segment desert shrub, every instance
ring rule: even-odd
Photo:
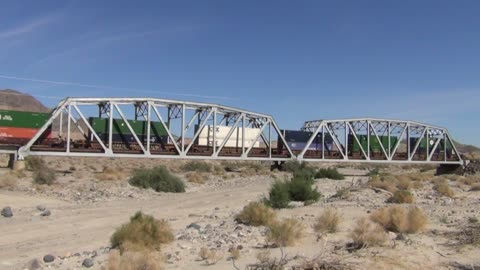
[[[212,170],[212,166],[209,164],[205,162],[201,161],[189,161],[182,166],[182,170],[186,172],[193,172],[191,171],[200,172],[211,172]]]
[[[480,191],[480,183],[475,183],[477,184],[473,184],[470,189],[470,191]]]
[[[322,168],[316,173],[315,177],[318,178],[326,178],[334,180],[343,180],[345,179],[344,175],[338,172],[336,168]]]
[[[393,195],[386,201],[389,203],[409,203],[409,204],[414,202],[414,197],[412,193],[410,191],[406,190],[398,190],[393,193]]]
[[[160,270],[164,269],[162,265],[162,256],[155,252],[150,251],[134,252],[127,252],[120,254],[117,250],[113,250],[108,257],[107,270]]]
[[[40,157],[36,156],[27,156],[25,159],[25,165],[27,170],[34,171],[34,172],[42,169],[46,167],[47,167],[47,165],[45,161]]]
[[[245,206],[240,213],[236,215],[235,220],[240,223],[253,226],[268,226],[276,221],[276,215],[275,211],[267,206],[261,202],[252,202]]]
[[[44,185],[49,185],[53,184],[56,179],[55,171],[52,169],[48,167],[43,167],[45,168],[34,171],[33,176],[33,181],[35,184]]]
[[[274,208],[278,209],[283,208],[287,208],[290,201],[291,201],[289,193],[289,190],[288,181],[275,180],[275,181],[272,185],[269,191],[269,198],[265,200],[265,203],[271,207]]]
[[[299,161],[295,160],[289,160],[291,161],[287,161],[284,165],[284,169],[289,172],[294,172],[305,167],[306,165],[306,163],[300,163]]]
[[[108,166],[104,166],[102,172],[98,173],[95,174],[95,178],[102,181],[110,181],[119,180],[121,177],[121,173],[119,169],[118,168],[116,169]]]
[[[282,253],[281,257],[277,258],[276,257],[272,257],[269,249],[258,252],[256,255],[257,262],[249,265],[245,268],[248,270],[283,270],[287,268],[285,266],[292,260],[289,258],[287,258],[287,254],[282,252]]]
[[[332,194],[332,198],[347,199],[349,199],[351,195],[350,189],[348,188],[340,188],[339,190],[338,188],[336,192],[333,196]]]
[[[397,189],[395,180],[394,180],[390,178],[381,177],[377,176],[372,176],[374,177],[371,177],[368,183],[369,186],[373,188],[377,188],[381,189],[394,193]]]
[[[130,177],[129,182],[131,185],[136,186],[142,188],[151,188],[159,193],[160,191],[167,192],[185,192],[184,183],[177,177],[171,174],[166,167],[162,166],[158,166],[151,169],[138,169],[133,171],[133,175]]]
[[[324,211],[321,215],[317,220],[314,226],[314,228],[315,232],[324,233],[333,233],[338,231],[338,228],[342,218],[338,211],[332,208],[328,208],[324,210]]]
[[[297,170],[294,172],[293,173],[293,179],[301,179],[307,182],[311,185],[314,183],[315,174],[315,170],[314,169],[309,167],[305,167]]]
[[[370,215],[370,219],[380,225],[386,230],[394,232],[405,233],[415,233],[424,229],[428,222],[428,218],[420,208],[414,207],[407,209],[403,207],[395,205],[397,206],[386,207],[388,208],[382,208],[374,212]]]
[[[111,242],[112,248],[120,248],[121,251],[140,251],[144,249],[151,250],[159,250],[161,244],[167,244],[172,242],[174,238],[171,227],[166,220],[158,220],[149,215],[146,215],[139,211],[135,215],[130,218],[130,222],[123,225],[115,231],[111,238]]]
[[[408,176],[404,175],[399,175],[401,176],[397,176],[397,188],[401,190],[409,190],[413,188],[414,186],[413,182],[411,180]]]
[[[378,224],[371,221],[367,218],[364,217],[359,220],[350,235],[353,240],[354,246],[358,248],[362,248],[381,245],[387,241],[388,237],[386,233],[382,227]]]
[[[275,244],[280,247],[291,246],[301,239],[304,233],[304,226],[297,220],[292,218],[288,218],[281,221],[276,222],[268,226],[269,229],[267,233],[267,241],[270,243]]]
[[[451,199],[455,195],[453,191],[448,184],[448,181],[444,179],[443,179],[436,181],[433,188],[436,192],[444,196],[450,197]]]
[[[367,175],[368,176],[376,176],[380,175],[380,169],[378,168],[374,168],[370,170],[369,171]]]
[[[16,186],[17,180],[12,174],[8,173],[1,176],[0,177],[0,189],[3,188],[11,188],[15,186]]]
[[[192,183],[203,184],[207,181],[205,181],[205,176],[200,173],[196,172],[191,172],[193,173],[188,173],[186,176],[187,180]]]
[[[215,264],[223,258],[223,256],[215,249],[210,249],[206,247],[202,247],[199,252],[199,257],[203,260],[209,265],[213,265]]]
[[[321,195],[316,188],[312,188],[312,183],[310,179],[306,176],[304,176],[308,178],[303,178],[296,176],[291,179],[288,183],[288,191],[290,199],[294,201],[313,202],[318,201]]]
[[[241,252],[239,248],[237,247],[233,247],[229,249],[230,257],[234,260],[238,260],[240,258],[241,254]]]

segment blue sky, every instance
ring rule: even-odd
[[[465,143],[480,145],[480,10],[480,2],[472,1],[267,1],[6,1],[0,11],[0,88],[11,88],[30,93],[52,108],[64,96],[146,96],[205,101],[230,105],[273,115],[282,128],[299,129],[305,120],[357,117],[372,117],[414,120],[448,127],[454,138]]]

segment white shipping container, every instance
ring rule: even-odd
[[[203,128],[198,137],[198,145],[213,145],[213,136],[214,130],[213,126],[209,125]],[[243,133],[241,127],[235,127],[233,132],[225,145],[227,147],[242,147],[242,142]],[[254,142],[257,136],[261,129],[255,128],[245,128],[245,147],[249,147],[250,145],[254,143],[254,147],[259,147],[260,144],[258,140]],[[220,146],[224,139],[226,138],[232,127],[224,126],[217,126],[215,129],[215,135],[216,145]]]

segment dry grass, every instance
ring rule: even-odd
[[[336,191],[336,193],[331,197],[333,198],[337,198],[347,200],[351,197],[351,193],[349,188],[341,188]]]
[[[332,208],[327,208],[317,220],[314,226],[314,228],[315,232],[320,233],[334,233],[338,231],[339,224],[340,224],[342,220],[342,216],[338,212],[338,211]]]
[[[272,224],[276,222],[276,212],[272,209],[261,202],[252,202],[245,206],[240,213],[236,215],[235,220],[240,223],[253,226],[267,226]]]
[[[407,190],[398,190],[393,193],[393,196],[388,199],[387,202],[392,203],[406,203],[410,204],[414,202],[414,197],[412,193]]]
[[[215,264],[223,258],[223,255],[216,250],[214,249],[209,249],[206,247],[202,247],[199,252],[199,257],[203,260],[209,265],[213,265]]]
[[[191,172],[193,173],[188,173],[186,176],[187,180],[192,183],[200,184],[204,184],[206,181],[205,177],[202,173],[196,172]]]
[[[393,193],[397,190],[396,184],[396,180],[393,178],[387,178],[376,176],[374,176],[369,180],[368,185],[373,188],[377,188],[385,190],[390,192]]]
[[[446,196],[452,198],[456,195],[455,194],[448,184],[448,181],[444,179],[439,179],[439,180],[435,182],[433,189],[438,193],[444,196]]]
[[[165,268],[161,265],[163,260],[162,256],[155,252],[150,251],[134,252],[126,252],[120,255],[118,251],[115,250],[110,253],[108,260],[107,270],[161,270]]]
[[[152,216],[146,215],[138,211],[134,216],[132,216],[129,223],[123,225],[115,231],[111,238],[111,243],[113,248],[120,248],[121,252],[128,251],[140,251],[145,249],[154,250],[159,250],[161,244],[165,244],[173,242],[174,236],[171,228],[169,224],[166,220],[155,220]]]
[[[374,212],[370,215],[370,219],[383,227],[385,230],[394,232],[405,233],[415,233],[420,231],[424,229],[428,222],[428,218],[420,208],[416,207],[412,207],[408,209],[397,205],[389,207],[382,208]]]
[[[113,168],[108,166],[104,166],[102,172],[98,173],[95,174],[95,178],[98,180],[103,181],[114,181],[122,179],[122,174],[119,168]]]
[[[480,183],[475,183],[477,184],[473,184],[470,189],[470,191],[480,191]]]
[[[0,176],[0,189],[3,188],[7,188],[7,189],[15,187],[17,183],[17,178],[13,175],[11,173],[7,173],[7,174]]]
[[[397,177],[397,188],[401,190],[409,190],[415,187],[411,179],[406,175],[400,175],[398,176]]]
[[[292,218],[288,218],[270,225],[267,234],[267,242],[282,247],[295,245],[304,235],[304,227],[302,223]]]
[[[233,247],[229,250],[230,256],[233,260],[238,260],[240,258],[241,254],[241,253],[240,249],[236,247]]]
[[[357,248],[362,248],[374,246],[379,246],[383,244],[387,241],[388,237],[386,233],[382,227],[378,224],[371,221],[367,218],[364,217],[359,220],[356,225],[350,236],[353,240],[354,244]]]

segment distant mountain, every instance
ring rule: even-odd
[[[25,111],[47,113],[51,111],[51,110],[43,105],[43,104],[32,96],[27,94],[22,93],[18,91],[9,89],[0,90],[0,110],[8,110]]]
[[[476,147],[477,146],[463,144],[459,142],[455,141],[454,142],[456,147],[458,151],[464,155],[467,159],[480,159],[480,148]]]

